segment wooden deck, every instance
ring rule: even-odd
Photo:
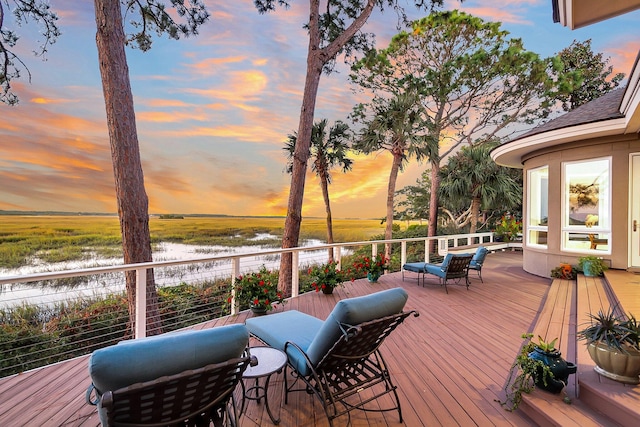
[[[409,317],[385,342],[382,351],[390,367],[392,380],[398,385],[405,423],[399,424],[397,413],[366,413],[355,411],[351,417],[351,426],[435,426],[439,425],[518,426],[535,425],[522,411],[510,412],[504,410],[496,400],[504,397],[503,388],[511,365],[522,343],[521,333],[532,331],[541,310],[552,281],[523,272],[521,265],[522,252],[501,252],[488,255],[483,271],[484,284],[472,275],[470,290],[452,285],[447,295],[441,286],[418,286],[415,278],[402,281],[400,273],[385,275],[375,285],[360,279],[329,295],[311,293],[299,296],[286,304],[285,310],[296,309],[324,319],[339,299],[358,296],[398,286],[404,287],[410,294],[406,309],[417,309],[421,315],[416,318]],[[89,382],[86,356],[0,380],[0,426],[99,426],[96,408],[85,404],[84,394]],[[286,406],[283,402],[282,375],[274,375],[269,392],[271,408],[282,418],[281,426],[328,426],[321,407],[310,394],[295,393]],[[241,420],[241,426],[272,426],[262,403],[250,402]],[[237,316],[220,318],[197,327],[202,328],[244,321],[249,313],[243,312]],[[336,420],[336,426],[347,425],[347,416]]]

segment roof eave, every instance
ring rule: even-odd
[[[501,145],[495,148],[491,152],[491,157],[498,165],[514,168],[522,168],[524,156],[534,151],[562,144],[588,139],[617,135],[625,133],[627,122],[626,117],[613,119],[590,123],[558,129],[515,140]]]

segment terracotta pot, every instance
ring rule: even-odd
[[[588,344],[588,351],[592,359],[597,365],[594,369],[599,374],[611,379],[628,384],[640,384],[640,351],[632,348],[628,350],[628,354],[610,347],[605,344],[599,342]]]

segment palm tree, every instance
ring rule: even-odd
[[[331,182],[331,168],[340,167],[344,173],[351,169],[353,161],[346,156],[349,146],[347,142],[350,137],[349,126],[341,121],[337,121],[327,132],[327,118],[313,124],[311,139],[310,154],[312,161],[312,170],[319,178],[326,211],[327,233],[327,243],[331,244],[335,241],[333,237],[332,218],[328,186]],[[288,136],[284,149],[287,153],[288,161],[286,169],[287,173],[293,173],[293,161],[297,139],[296,133]],[[333,249],[329,248],[329,260],[333,262]]]
[[[447,199],[449,205],[458,206],[468,206],[464,221],[460,222],[459,226],[470,224],[470,233],[476,233],[481,209],[493,209],[498,202],[503,206],[518,206],[521,202],[522,188],[511,174],[508,168],[499,166],[490,158],[490,151],[499,144],[493,141],[479,145],[463,147],[458,153],[448,159],[448,163],[443,170],[440,191],[440,195],[443,199]]]
[[[392,234],[395,191],[398,173],[402,171],[409,158],[414,157],[419,161],[430,154],[429,138],[425,130],[427,125],[422,112],[418,96],[413,93],[405,92],[390,99],[376,98],[369,106],[372,110],[372,118],[363,120],[363,129],[358,140],[354,145],[355,149],[366,154],[382,150],[388,150],[393,157],[388,186],[386,207],[387,213],[386,218],[385,239],[392,239]],[[366,106],[358,106],[355,113],[356,119],[363,117]],[[389,243],[385,247],[385,255],[388,259],[392,253]]]

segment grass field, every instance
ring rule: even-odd
[[[0,220],[0,268],[15,268],[28,264],[30,257],[36,255],[46,262],[56,262],[72,260],[79,260],[91,255],[106,257],[121,256],[121,240],[119,222],[117,216],[23,216],[1,215]],[[186,217],[182,219],[163,219],[151,216],[150,227],[152,242],[173,242],[189,244],[239,246],[266,243],[279,247],[284,225],[285,218],[259,217]],[[379,220],[343,219],[333,219],[334,237],[335,242],[364,241],[384,233],[384,226]],[[313,239],[326,240],[326,221],[321,218],[303,219],[300,239]],[[259,233],[268,233],[277,237],[269,241],[251,241]]]

